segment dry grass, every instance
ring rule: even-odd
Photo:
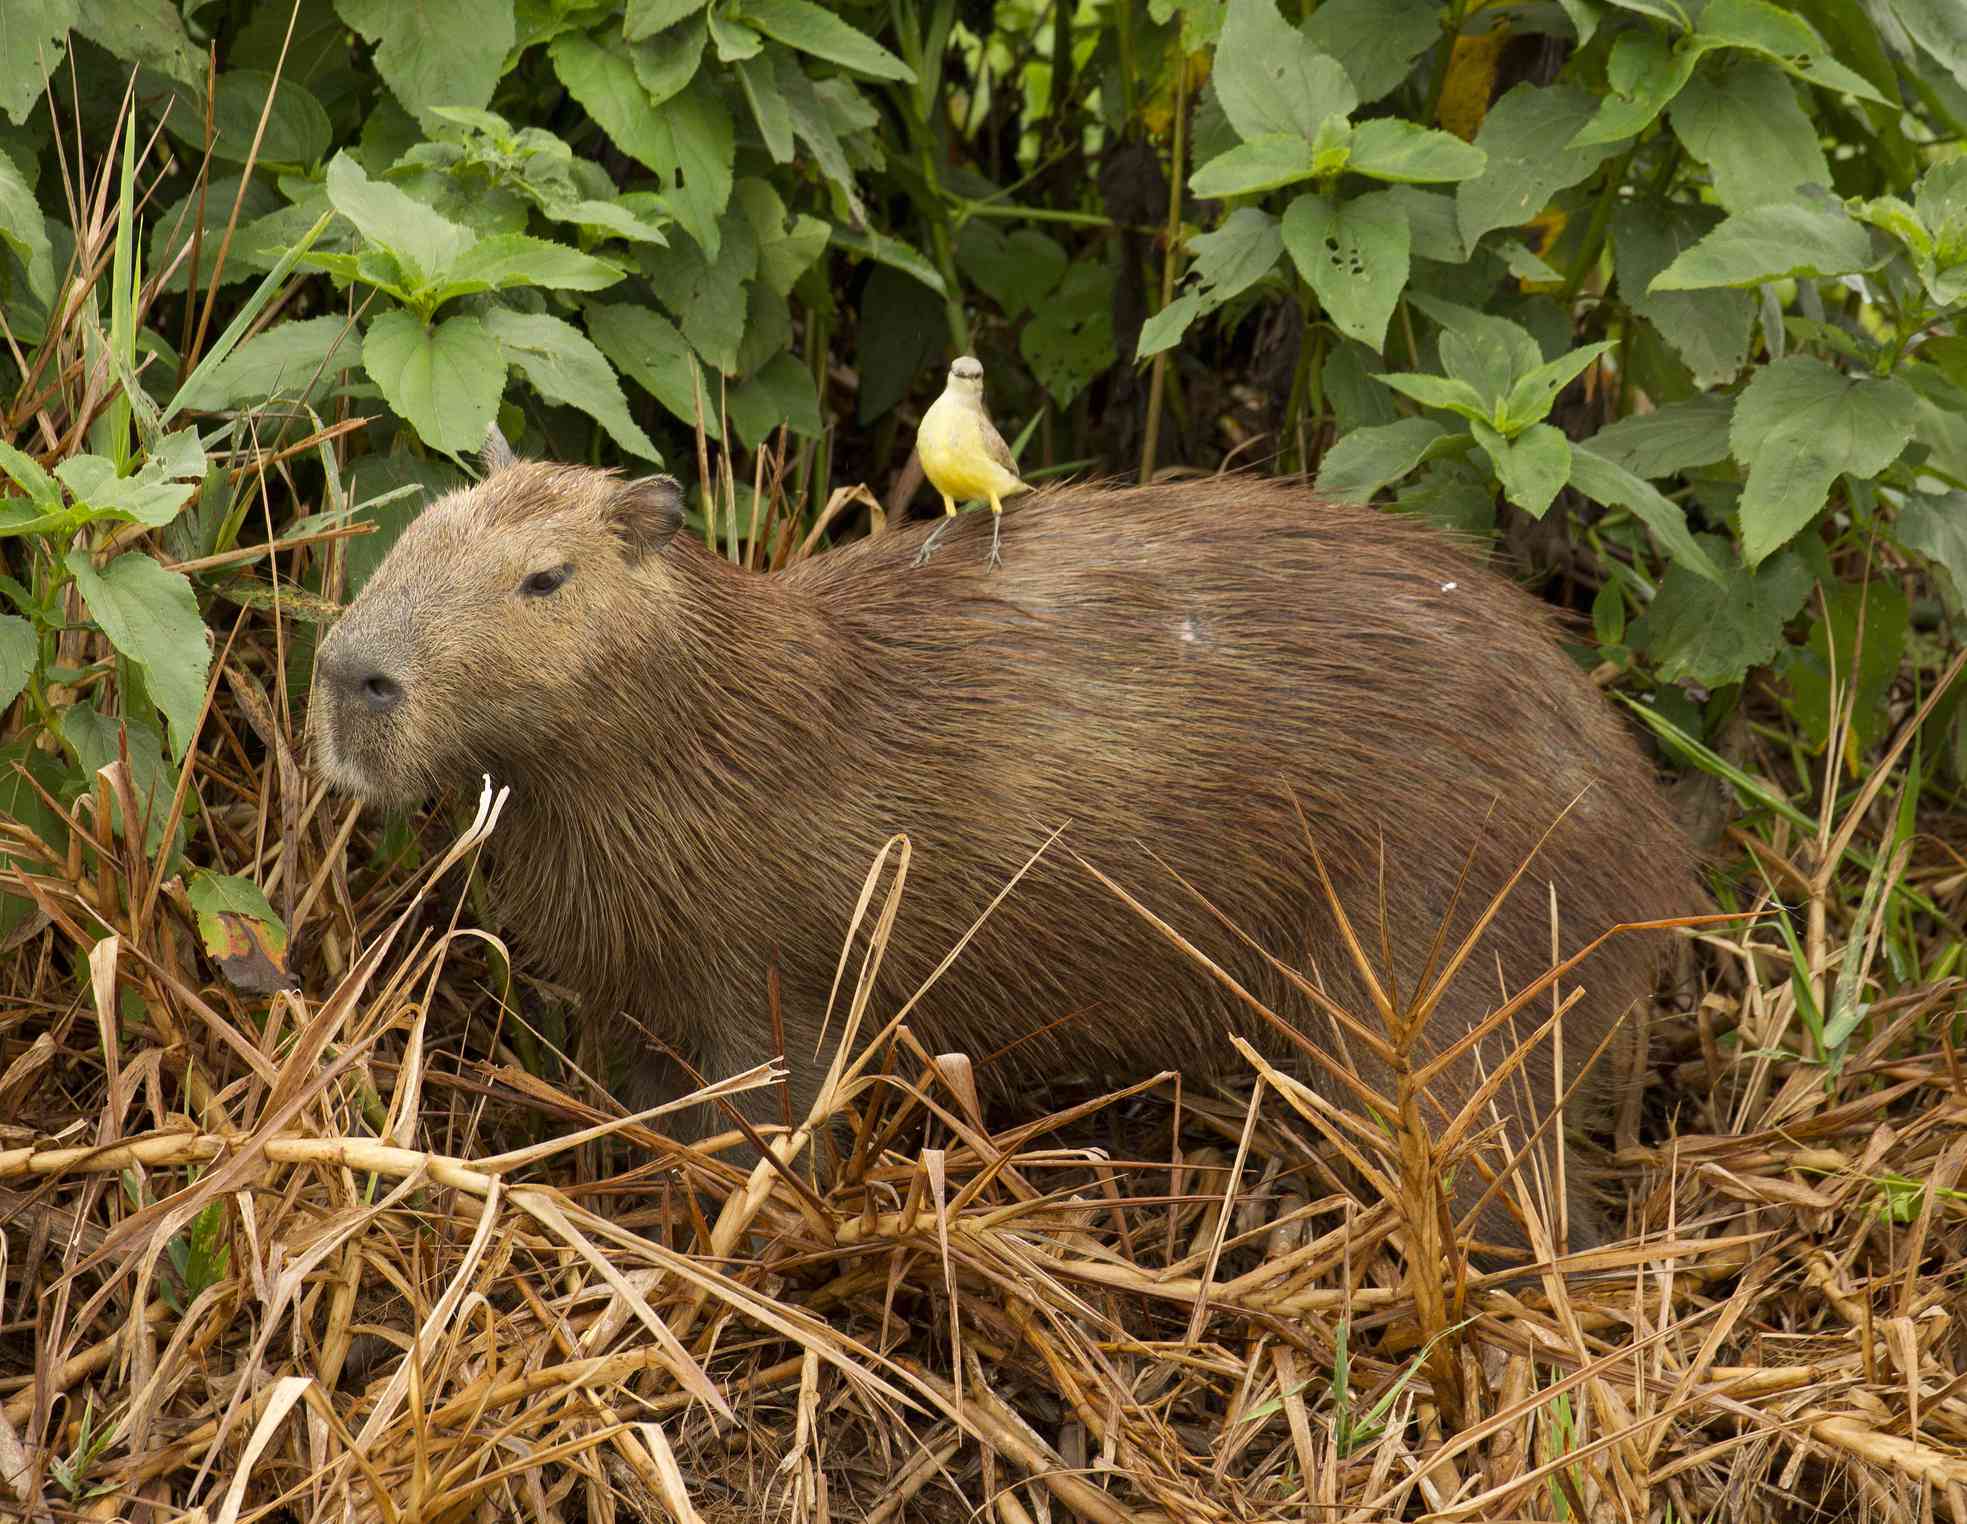
[[[254,878],[285,917],[299,987],[267,999],[235,988],[204,953],[185,893],[108,824],[129,783],[116,765],[66,809],[66,852],[1,819],[5,847],[47,871],[8,880],[37,903],[0,965],[0,1509],[39,1519],[714,1520],[1636,1520],[1967,1519],[1967,1085],[1960,1058],[1963,981],[1930,971],[1967,908],[1967,840],[1956,817],[1890,810],[1914,713],[1853,795],[1828,798],[1808,830],[1778,819],[1737,835],[1748,883],[1779,887],[1802,934],[1767,916],[1690,929],[1697,994],[1655,1016],[1649,1081],[1617,1123],[1604,1189],[1625,1211],[1629,1237],[1614,1248],[1568,1257],[1552,1182],[1529,1179],[1479,1110],[1447,1127],[1424,1106],[1426,1071],[1403,1063],[1417,1009],[1390,1001],[1342,1017],[1397,1061],[1386,1131],[1360,1128],[1254,1057],[1246,1084],[1220,1096],[1157,1083],[1007,1131],[977,1113],[969,1058],[924,1052],[900,1012],[870,1006],[863,958],[845,959],[836,1019],[856,1056],[751,1175],[664,1140],[660,1114],[625,1119],[592,1083],[593,1040],[554,1043],[561,1011],[477,927],[467,872],[498,821],[496,795],[383,857],[376,829],[308,777],[284,695],[295,603],[240,600],[176,797],[197,803],[194,861]],[[1490,1169],[1549,1254],[1516,1274],[1478,1274],[1438,1189],[1448,1169]],[[52,458],[103,402],[76,343],[29,411]],[[760,462],[747,504],[769,504],[755,533],[724,461],[722,523],[772,564],[804,552]],[[870,867],[860,914],[870,961],[906,893],[906,841]],[[1845,992],[1869,1001],[1830,1063],[1807,1028]],[[1557,975],[1498,1011],[1539,1032],[1564,1001]],[[238,453],[236,469],[275,496],[292,444]],[[310,534],[243,570],[285,583],[323,544]],[[1777,796],[1798,794],[1780,758],[1742,763]],[[772,1082],[768,1056],[723,1089]],[[99,215],[83,261],[109,257]]]

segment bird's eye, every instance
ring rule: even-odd
[[[559,566],[535,572],[527,576],[521,583],[520,592],[523,597],[541,597],[549,595],[556,591],[571,577],[574,568],[570,562]]]

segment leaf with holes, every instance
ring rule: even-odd
[[[1410,233],[1405,212],[1397,198],[1382,190],[1344,200],[1314,193],[1299,195],[1285,211],[1282,221],[1283,242],[1299,271],[1342,332],[1377,351],[1384,346],[1387,325],[1408,278]]]

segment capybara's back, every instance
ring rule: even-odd
[[[1043,491],[1005,510],[1002,568],[987,570],[988,515],[966,517],[919,568],[920,527],[868,539],[767,577],[737,570],[682,533],[674,490],[579,469],[520,464],[432,508],[412,527],[322,651],[331,691],[315,717],[330,773],[359,793],[396,799],[484,769],[516,789],[495,844],[495,888],[520,944],[604,1019],[625,1011],[715,1079],[772,1056],[769,972],[776,968],[796,1118],[826,1067],[813,1053],[859,888],[884,841],[905,831],[914,854],[872,1013],[881,1020],[918,987],[1034,853],[1065,829],[908,1018],[929,1050],[998,1056],[978,1073],[987,1097],[1033,1114],[1064,1080],[1111,1086],[1171,1067],[1198,1079],[1242,1069],[1230,1032],[1287,1061],[1293,1046],[1076,859],[1110,876],[1319,1047],[1380,1088],[1381,1065],[1267,963],[1265,952],[1300,971],[1371,1029],[1378,1023],[1317,878],[1309,835],[1379,975],[1409,999],[1438,936],[1445,957],[1520,864],[1532,863],[1433,1015],[1423,1051],[1447,1047],[1553,962],[1552,885],[1561,956],[1620,923],[1701,909],[1692,859],[1637,748],[1603,698],[1559,648],[1538,604],[1413,520],[1322,502],[1305,488],[1239,476],[1126,490],[1080,487]],[[1565,982],[1585,989],[1563,1024],[1566,1078],[1652,987],[1662,936],[1614,937]],[[1518,1148],[1556,1094],[1546,1041],[1496,1100]],[[1488,1073],[1550,1012],[1547,994],[1480,1048]],[[1442,1077],[1440,1120],[1479,1083],[1473,1056]],[[1359,1103],[1315,1062],[1295,1065],[1339,1106]],[[683,1083],[652,1058],[639,1095]],[[777,1094],[744,1097],[757,1121],[778,1120]],[[398,695],[378,718],[365,694],[379,677]],[[1601,1231],[1574,1201],[1573,1246]],[[532,563],[572,570],[543,595]],[[1492,1209],[1483,1237],[1517,1237]]]

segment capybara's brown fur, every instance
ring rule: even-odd
[[[490,845],[494,899],[520,951],[605,1021],[625,1013],[717,1079],[774,1056],[768,973],[777,967],[794,1118],[803,1118],[826,1062],[813,1056],[858,891],[884,841],[905,831],[915,852],[871,1015],[878,1024],[920,985],[1046,837],[1065,831],[908,1019],[931,1052],[1006,1053],[978,1073],[987,1098],[1031,1112],[1065,1078],[1113,1086],[1172,1067],[1198,1079],[1245,1068],[1226,1038],[1238,1031],[1275,1056],[1290,1046],[1072,858],[1111,875],[1299,1029],[1379,1084],[1380,1067],[1172,878],[1172,868],[1243,933],[1375,1024],[1304,847],[1307,821],[1349,914],[1377,963],[1382,859],[1393,974],[1410,994],[1472,851],[1472,866],[1447,928],[1451,948],[1519,863],[1535,861],[1435,1012],[1426,1047],[1450,1044],[1551,963],[1551,884],[1566,955],[1618,922],[1681,915],[1703,904],[1692,860],[1640,753],[1604,700],[1560,649],[1538,604],[1412,519],[1322,502],[1305,488],[1241,476],[1131,489],[1059,487],[1005,509],[1002,569],[986,569],[987,515],[965,517],[925,566],[912,565],[924,528],[905,526],[765,575],[740,570],[679,529],[680,492],[666,477],[633,483],[591,469],[501,461],[482,484],[436,502],[415,521],[321,648],[313,713],[317,755],[334,783],[367,799],[404,804],[485,773],[514,791]],[[1662,934],[1610,940],[1574,976],[1586,991],[1564,1022],[1566,1077],[1652,987]],[[1548,1043],[1499,1100],[1517,1148],[1554,1096]],[[1546,994],[1480,1050],[1486,1072],[1550,1012]],[[635,1099],[676,1092],[673,1065],[640,1063]],[[740,1100],[759,1124],[779,1121],[781,1097],[770,1087]],[[1596,1241],[1603,1228],[1573,1193],[1572,1247]],[[1358,1104],[1315,1064],[1297,1068],[1339,1106]],[[1439,1087],[1451,1107],[1477,1080],[1464,1062]],[[1505,1214],[1490,1210],[1482,1237],[1522,1241]]]

